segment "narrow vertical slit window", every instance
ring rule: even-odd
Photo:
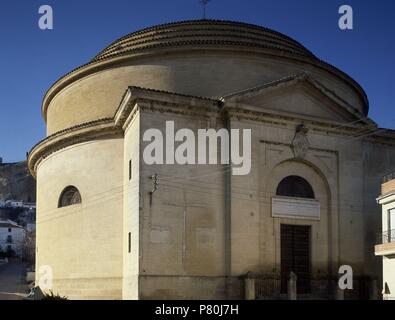
[[[129,231],[128,236],[128,252],[131,253],[131,234]]]
[[[132,160],[130,160],[129,163],[129,182],[132,178]]]

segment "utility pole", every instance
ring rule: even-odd
[[[158,178],[158,174],[154,174],[151,176],[152,182],[152,189],[151,193],[153,194],[154,192],[158,190],[158,181],[157,183]]]
[[[158,174],[154,174],[150,177],[152,181],[152,189],[150,193],[150,206],[152,205],[152,201],[153,195],[158,189]]]

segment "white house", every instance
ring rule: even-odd
[[[382,207],[382,231],[379,235],[375,249],[375,255],[383,258],[383,299],[388,300],[395,300],[395,175],[391,174],[384,177],[381,189],[381,194],[377,200]]]
[[[20,226],[16,223],[10,220],[0,220],[0,251],[5,252],[14,251],[17,256],[22,256],[24,243],[25,239],[25,230]]]
[[[9,207],[20,208],[24,206],[24,205],[23,201],[9,200],[5,202],[7,204],[5,205]]]

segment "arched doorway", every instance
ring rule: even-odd
[[[311,227],[307,225],[281,224],[281,230],[280,228],[281,238],[281,289],[284,294],[287,290],[287,281],[291,271],[297,275],[297,288],[298,294],[305,294],[310,293],[311,289]],[[276,196],[293,198],[308,199],[315,199],[314,190],[307,180],[299,176],[292,175],[284,178],[279,184],[276,191]]]

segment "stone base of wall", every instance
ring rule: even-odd
[[[65,296],[71,300],[122,300],[122,278],[76,278],[72,279],[53,279],[53,293],[61,296]]]
[[[239,299],[244,299],[244,280],[234,277],[229,278],[223,277],[177,276],[140,276],[138,285],[139,299],[144,300],[196,300]],[[71,300],[122,300],[122,278],[75,278],[73,279],[53,279],[53,290],[54,294],[66,297]]]
[[[235,277],[228,278],[224,277],[212,277],[190,276],[140,276],[139,279],[139,298],[143,300],[201,300],[224,299],[244,299],[244,285],[243,280]]]

